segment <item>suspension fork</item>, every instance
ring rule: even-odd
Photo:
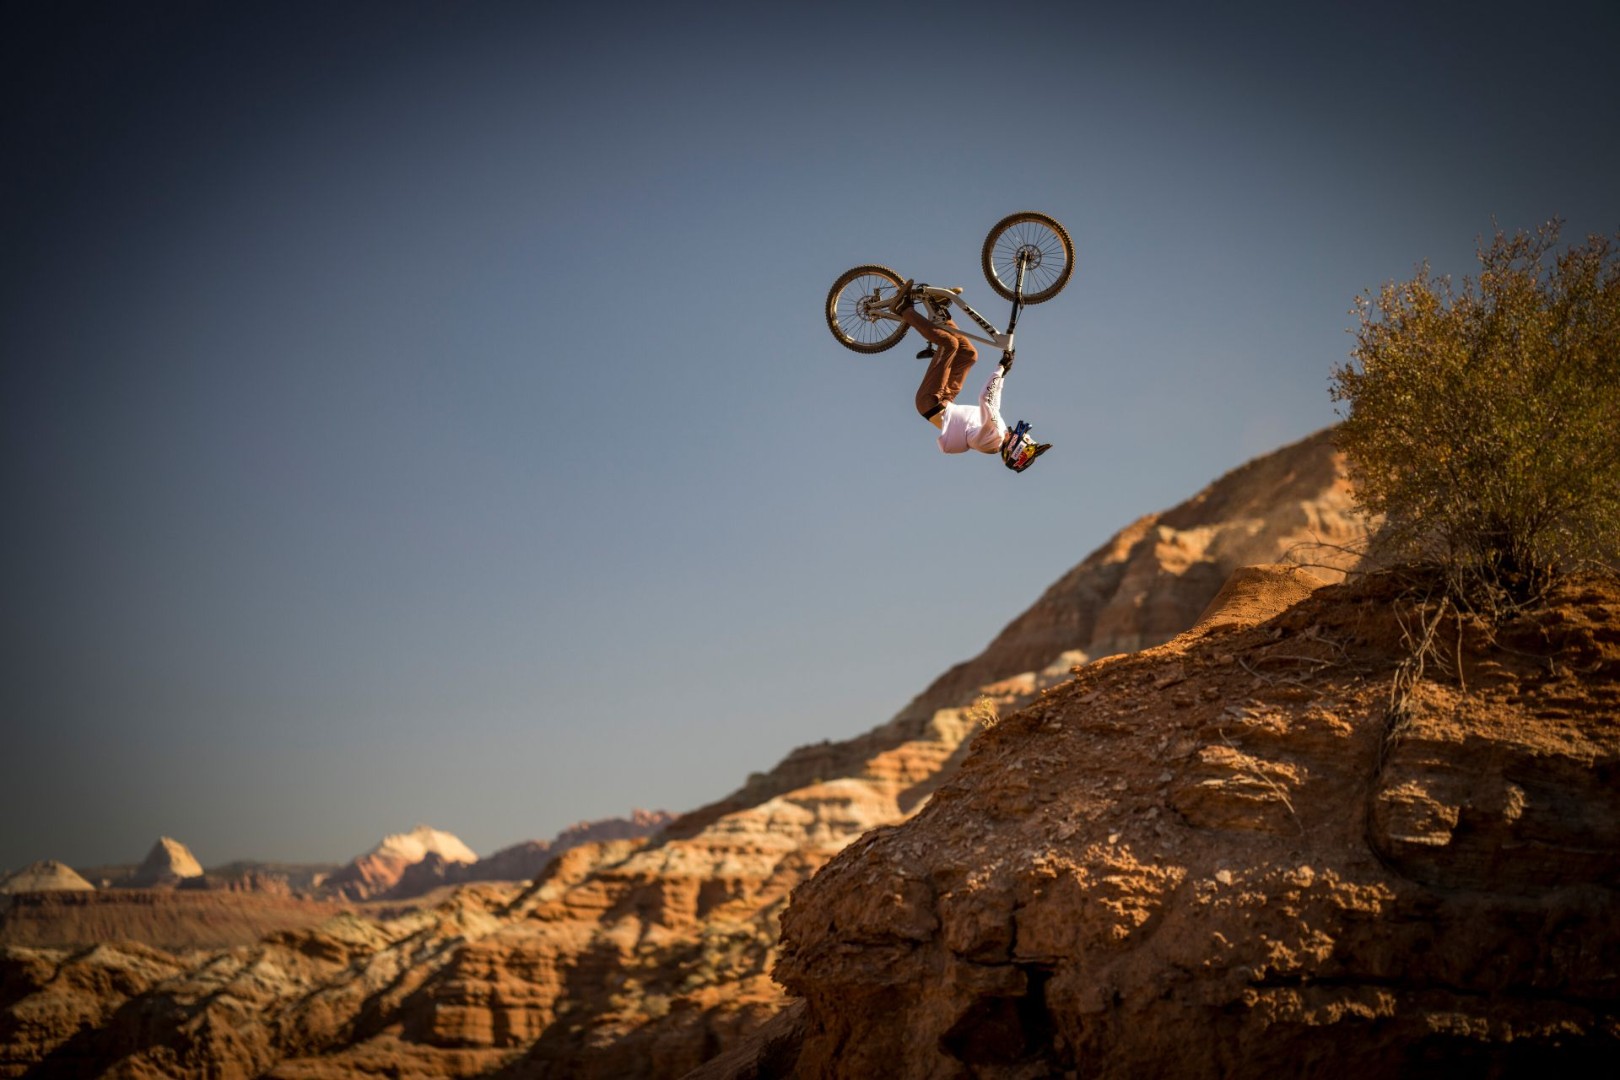
[[[1029,257],[1026,253],[1021,252],[1018,257],[1017,274],[1015,285],[1013,305],[1007,329],[1008,344],[1003,353],[1003,363],[1010,362],[1014,355],[1013,340],[1019,315],[1023,306],[1022,289]]]

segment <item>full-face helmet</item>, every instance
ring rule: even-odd
[[[1039,456],[1050,448],[1052,444],[1037,444],[1030,435],[1031,425],[1026,421],[1019,421],[1014,428],[1008,431],[1004,438],[1000,452],[1005,465],[1014,472],[1021,472],[1028,468]]]

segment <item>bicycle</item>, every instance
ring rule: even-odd
[[[1029,211],[1009,215],[992,227],[981,248],[981,267],[994,292],[1014,303],[1005,333],[962,299],[963,288],[914,284],[910,298],[899,296],[906,281],[888,267],[870,263],[848,270],[835,281],[826,300],[826,317],[830,331],[838,342],[853,351],[870,354],[886,351],[901,341],[910,327],[900,319],[897,310],[909,299],[925,300],[936,324],[942,324],[950,306],[957,307],[989,337],[956,327],[953,332],[1002,350],[1004,360],[1011,361],[1017,319],[1024,306],[1041,303],[1057,295],[1068,283],[1074,267],[1073,243],[1063,226],[1047,214]]]

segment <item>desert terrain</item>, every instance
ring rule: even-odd
[[[638,834],[582,839],[525,876],[467,884],[442,850],[367,879],[381,856],[333,878],[365,889],[341,911],[218,948],[171,949],[129,938],[68,945],[18,941],[0,951],[0,1074],[14,1076],[477,1077],[1257,1075],[1315,1062],[1323,1075],[1420,1070],[1429,1062],[1580,1061],[1615,1050],[1615,768],[1616,591],[1592,580],[1504,638],[1448,623],[1443,659],[1413,673],[1403,651],[1427,610],[1408,587],[1376,575],[1344,580],[1368,525],[1355,516],[1343,461],[1325,431],[1229,472],[1180,505],[1133,522],[1057,580],[977,656],[949,667],[894,716],[851,740],[811,742],[712,802]]]

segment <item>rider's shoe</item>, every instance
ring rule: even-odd
[[[915,305],[911,293],[915,282],[911,279],[907,279],[903,286],[898,289],[895,296],[890,302],[891,310],[898,315],[903,311],[911,308]]]
[[[923,360],[927,360],[932,359],[935,354],[935,349],[934,345],[930,344],[916,354],[916,359]]]

